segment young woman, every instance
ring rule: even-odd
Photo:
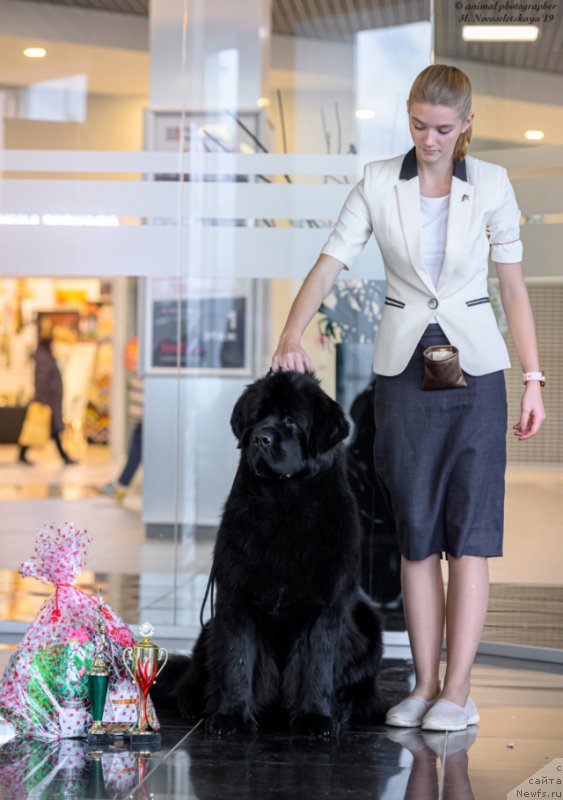
[[[488,600],[488,557],[502,556],[504,480],[506,461],[506,395],[503,370],[511,364],[489,300],[487,284],[489,254],[496,265],[502,302],[522,367],[525,388],[514,434],[522,442],[536,434],[545,417],[540,389],[545,379],[539,368],[534,321],[522,269],[522,245],[519,238],[520,212],[505,169],[466,155],[474,116],[469,78],[457,68],[438,64],[426,68],[413,82],[407,104],[413,147],[406,155],[366,164],[363,179],[354,186],[326,243],[294,301],[272,361],[272,369],[311,370],[311,360],[300,345],[301,336],[342,269],[347,269],[373,232],[383,256],[388,294],[374,347],[376,441],[374,465],[391,501],[399,538],[403,602],[416,679],[412,693],[387,713],[387,724],[437,730],[460,730],[478,721],[478,712],[470,697],[470,673],[484,624]],[[466,387],[422,390],[424,347],[449,343],[457,347]],[[442,688],[438,679],[444,622],[447,630],[447,665]],[[448,561],[448,591],[445,599],[440,564],[443,551]]]

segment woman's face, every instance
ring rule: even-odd
[[[447,106],[416,102],[411,104],[409,111],[409,124],[411,136],[417,149],[417,158],[429,164],[437,162],[441,163],[452,160],[456,142],[461,132],[466,130],[470,125],[475,114],[471,111],[467,118],[460,117],[458,109]]]

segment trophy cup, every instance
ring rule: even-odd
[[[109,662],[106,654],[107,648],[105,627],[99,611],[101,607],[101,594],[98,603],[98,612],[96,621],[99,637],[99,641],[92,667],[88,675],[88,691],[93,719],[93,723],[88,732],[88,743],[93,744],[105,743],[106,738],[106,731],[102,721],[104,712],[109,680]]]
[[[145,622],[140,626],[139,631],[143,639],[132,647],[125,648],[123,655],[124,664],[137,687],[139,696],[139,714],[136,724],[129,731],[132,745],[160,744],[160,734],[152,729],[147,714],[147,701],[150,688],[166,664],[168,657],[167,651],[163,648],[159,648],[151,642],[149,637],[153,635],[154,629],[150,623]],[[129,663],[130,661],[133,668],[132,672]],[[159,661],[163,662],[159,669]]]

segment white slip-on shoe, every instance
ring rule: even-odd
[[[463,707],[444,699],[439,699],[425,715],[422,721],[422,730],[458,731],[464,729],[469,725],[476,724],[480,718],[475,705],[469,696]]]
[[[416,696],[409,696],[396,705],[389,709],[386,715],[385,724],[393,726],[404,727],[417,727],[421,725],[423,717],[435,702],[438,695],[434,699],[427,701],[420,697]]]

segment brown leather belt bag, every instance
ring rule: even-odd
[[[437,345],[423,349],[421,346],[424,364],[424,373],[422,389],[427,390],[461,388],[468,386],[460,366],[459,349],[452,345]]]

